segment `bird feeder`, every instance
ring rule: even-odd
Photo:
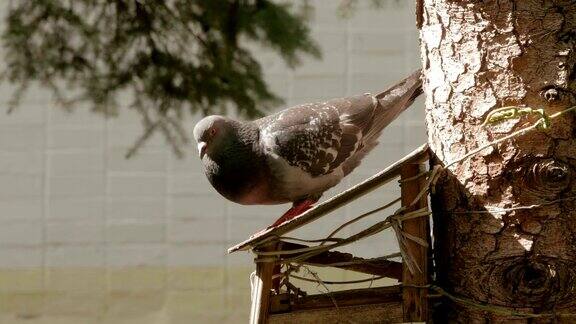
[[[429,216],[427,201],[427,190],[433,180],[433,172],[427,172],[423,164],[428,158],[428,146],[424,145],[372,177],[318,205],[297,217],[278,226],[264,231],[249,239],[230,248],[228,252],[251,250],[256,255],[255,262],[256,269],[252,277],[252,302],[249,323],[335,323],[345,319],[366,323],[407,322],[428,322],[428,286],[429,281],[428,264],[430,259]],[[312,242],[308,245],[282,239],[287,233],[306,225],[387,183],[399,178],[400,182],[402,207],[392,215],[365,229],[347,238],[336,239],[332,237]],[[308,295],[286,278],[290,278],[292,270],[300,265],[317,265],[333,267],[375,276],[396,279],[400,284],[392,286],[347,290],[324,294]],[[338,252],[338,248],[389,228],[395,231],[399,243],[402,262],[394,261],[384,258],[360,258],[348,253]],[[382,210],[390,204],[369,213]],[[338,230],[349,224],[343,224]]]

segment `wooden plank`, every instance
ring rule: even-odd
[[[401,281],[402,279],[402,263],[383,259],[367,259],[356,257],[349,253],[345,253],[337,251],[327,251],[311,257],[301,262],[302,264],[317,265],[322,265],[329,266],[332,264],[337,264],[332,266],[336,268],[358,272],[367,274],[383,276]],[[281,250],[291,250],[308,247],[306,245],[289,242],[281,242],[279,246]],[[339,265],[336,263],[344,263],[346,262],[362,262],[360,263]],[[296,256],[299,254],[291,254],[290,257]]]
[[[402,323],[402,306],[401,302],[392,302],[389,303],[362,305],[313,309],[303,310],[279,314],[272,314],[270,317],[270,324],[323,324],[346,323],[376,323],[380,324],[385,323]]]
[[[270,307],[271,290],[273,287],[272,277],[275,271],[276,266],[275,262],[256,262],[256,272],[255,281],[252,288],[252,300],[250,316],[250,324],[263,324],[268,323]],[[262,248],[265,250],[272,250],[276,249],[276,243],[274,243]]]
[[[407,240],[406,247],[407,252],[419,269],[411,273],[407,266],[404,266],[403,275],[403,284],[406,285],[403,289],[403,317],[405,322],[426,322],[428,319],[428,309],[427,290],[410,286],[426,286],[428,279],[428,247],[423,246],[411,240]],[[422,239],[429,243],[429,230],[428,217],[421,217],[403,221],[402,226],[402,230],[406,233]],[[401,183],[402,201],[402,206],[409,206],[414,200],[424,186],[425,177],[420,178]],[[420,172],[424,171],[424,166],[420,164],[406,164],[401,169],[401,179],[408,179],[417,176]],[[427,195],[424,195],[414,206],[407,208],[407,212],[423,208],[427,206]]]
[[[276,306],[271,308],[271,313],[281,312],[285,312],[287,308],[284,304],[289,300],[290,302],[289,311],[324,308],[333,308],[335,302],[338,307],[360,305],[375,304],[397,302],[401,302],[402,298],[401,296],[402,292],[399,285],[380,287],[356,289],[337,291],[327,294],[317,294],[296,298],[293,294],[289,297],[284,294],[271,297],[271,304]]]
[[[296,229],[317,219],[328,213],[333,211],[364,195],[396,178],[400,173],[401,167],[408,163],[420,163],[428,160],[428,145],[424,144],[406,156],[396,162],[382,171],[371,177],[359,184],[341,193],[314,207],[295,218],[284,223],[276,227],[264,231],[228,249],[228,254],[240,250],[247,250],[274,238]]]

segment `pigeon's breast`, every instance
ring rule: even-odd
[[[204,161],[207,178],[215,189],[223,196],[229,200],[239,204],[248,205],[261,204],[263,205],[284,203],[288,201],[280,201],[271,195],[270,188],[270,177],[266,176],[266,170],[267,166],[263,166],[255,164],[233,163],[224,162],[218,163],[210,159],[205,157]]]

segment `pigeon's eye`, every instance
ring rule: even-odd
[[[215,128],[211,128],[209,132],[210,136],[212,137],[216,134],[216,130]]]

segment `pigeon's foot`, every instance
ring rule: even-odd
[[[292,207],[277,220],[271,225],[267,228],[273,228],[287,221],[292,219],[310,209],[315,202],[314,200],[307,199]]]
[[[303,213],[313,207],[313,204],[317,201],[308,199],[303,201],[298,204],[293,206],[271,225],[264,229],[250,236],[250,239],[258,236],[269,229],[274,228],[282,224],[287,221],[292,219]]]

